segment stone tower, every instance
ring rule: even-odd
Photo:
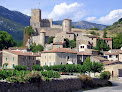
[[[31,9],[31,13],[30,26],[32,26],[34,28],[40,28],[41,26],[41,10],[39,9]]]
[[[63,31],[67,32],[71,32],[71,30],[72,20],[68,19],[64,19],[63,22],[62,27],[63,25]]]
[[[43,28],[40,32],[40,43],[44,48],[45,46],[45,36],[46,32]]]

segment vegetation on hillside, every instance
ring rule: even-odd
[[[44,47],[43,46],[39,44],[37,46],[34,42],[30,47],[30,50],[35,53],[40,52],[38,51],[43,51]]]
[[[92,28],[89,29],[91,30],[100,30],[96,27]]]
[[[0,31],[0,50],[5,49],[9,49],[7,48],[12,47],[16,45],[16,44],[11,35],[4,31]]]
[[[52,36],[48,38],[48,43],[47,41],[48,44],[53,43],[53,38],[54,40],[55,36]]]
[[[66,41],[66,46],[65,44],[64,48],[75,48],[76,46],[76,39],[70,40],[67,38],[63,40]]]
[[[122,32],[122,18],[121,18],[116,22],[112,24],[114,25],[108,26],[104,29],[102,30],[107,30],[105,31],[109,32],[109,35],[114,36],[115,36],[121,32]]]
[[[122,32],[118,34],[114,37],[113,38],[113,49],[120,49],[122,46]]]
[[[97,33],[94,31],[90,31],[90,34],[94,35],[99,36],[99,33]]]
[[[25,26],[24,32],[25,30],[25,34],[28,34],[26,35],[31,36],[34,32],[33,28],[31,26],[27,26],[26,28]]]
[[[103,39],[99,39],[98,37],[97,42],[97,46],[92,48],[93,49],[95,49],[101,51],[106,51],[110,50],[110,47],[105,43]]]

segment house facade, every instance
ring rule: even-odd
[[[2,53],[2,67],[5,69],[14,69],[14,66],[19,65],[24,65],[28,68],[27,69],[31,70],[33,64],[34,66],[36,63],[36,57],[37,55],[32,54],[34,53],[30,53],[22,51],[17,51],[7,50],[3,50]]]
[[[77,64],[77,52],[76,52],[69,48],[58,48],[51,50],[47,51],[43,51],[41,55],[41,66],[48,65],[49,66],[53,65],[68,64]]]

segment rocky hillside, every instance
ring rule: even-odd
[[[109,38],[110,37],[116,36],[115,35],[120,33],[121,31],[122,33],[122,18],[120,19],[116,22],[112,24],[114,25],[108,26],[103,30],[106,30],[108,34]]]
[[[18,41],[18,40],[22,40],[23,39],[23,35],[24,27],[29,25],[29,23],[30,17],[23,14],[17,11],[12,11],[5,8],[1,6],[0,7],[0,31],[6,31],[13,36],[14,39]]]
[[[72,22],[72,24],[75,28],[82,29],[88,29],[96,27],[100,30],[104,29],[105,27],[106,29],[106,25],[98,24],[85,21],[81,21],[77,22]],[[58,24],[62,24],[62,21],[54,21],[53,24],[60,25]]]

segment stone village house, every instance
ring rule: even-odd
[[[38,57],[38,55],[36,54],[31,53],[22,51],[14,50],[3,50],[2,53],[2,67],[5,69],[14,69],[14,66],[19,65],[23,65],[27,66],[27,69],[31,70],[33,64],[34,66],[36,63],[36,57]],[[6,62],[7,65],[3,66]]]

